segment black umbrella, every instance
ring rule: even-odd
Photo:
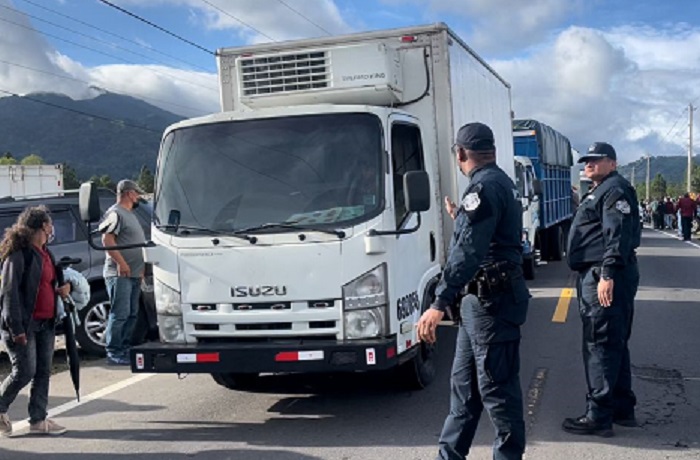
[[[76,394],[77,400],[80,401],[80,395],[79,391],[80,385],[80,361],[78,353],[78,346],[75,337],[75,324],[79,322],[77,319],[77,310],[71,297],[69,296],[63,299],[66,313],[63,319],[63,324],[65,340],[66,354],[71,378]]]

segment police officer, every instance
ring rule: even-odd
[[[636,399],[631,387],[630,357],[628,347],[633,315],[633,304],[639,282],[639,274],[635,252],[640,243],[641,229],[636,192],[629,182],[616,172],[616,153],[612,145],[596,141],[580,159],[578,163],[585,163],[585,175],[593,181],[594,187],[582,200],[575,216],[569,236],[567,257],[569,266],[579,273],[577,286],[580,315],[583,323],[583,359],[588,388],[586,413],[578,418],[566,418],[562,426],[565,431],[577,434],[608,437],[613,435],[612,423],[628,426],[637,426],[634,411]]]
[[[468,294],[462,299],[460,309],[461,318],[452,370],[450,409],[439,440],[439,459],[464,459],[468,453],[483,409],[487,410],[495,428],[494,460],[521,460],[525,446],[525,433],[522,396],[519,380],[519,355],[520,327],[525,321],[529,296],[522,272],[522,211],[517,191],[511,179],[497,166],[493,132],[483,123],[470,123],[460,128],[453,150],[461,172],[469,178],[469,184],[458,207],[446,197],[446,209],[455,220],[455,228],[441,280],[436,290],[434,303],[422,316],[416,326],[419,339],[431,343],[435,342],[437,325],[465,288]]]

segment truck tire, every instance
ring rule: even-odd
[[[535,260],[533,256],[523,258],[523,275],[526,280],[535,280]]]
[[[76,329],[76,339],[82,350],[89,355],[98,356],[103,356],[106,354],[105,347],[105,339],[107,320],[110,306],[107,292],[101,289],[93,292],[88,305],[78,311],[78,315],[81,323]]]
[[[259,382],[260,378],[258,373],[212,373],[211,375],[215,382],[224,387],[231,390],[238,390],[242,391],[255,389]]]
[[[560,225],[554,227],[549,230],[549,250],[548,252],[549,260],[556,261],[561,261],[564,255],[564,250],[565,244],[564,237],[564,233]]]
[[[418,346],[417,354],[409,361],[401,365],[398,369],[398,383],[405,388],[409,390],[422,390],[431,384],[436,376],[436,366],[437,344],[430,345],[426,343],[422,342]]]

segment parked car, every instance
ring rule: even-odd
[[[62,259],[80,259],[80,263],[72,266],[86,277],[91,287],[91,299],[89,304],[79,312],[81,323],[76,332],[76,337],[81,348],[87,353],[100,356],[105,354],[105,334],[110,305],[103,278],[103,266],[106,255],[105,251],[92,249],[88,243],[89,236],[85,226],[80,220],[77,190],[58,195],[30,198],[8,197],[0,199],[0,228],[5,229],[13,225],[21,211],[29,206],[46,205],[50,210],[54,226],[55,238],[49,245],[58,262]],[[158,335],[151,267],[147,265],[145,278],[142,284],[141,303],[137,322],[132,339],[132,344],[138,344],[151,339],[156,339]],[[145,232],[149,239],[152,208],[146,201],[134,211]],[[107,189],[100,189],[100,206],[103,211],[116,202],[115,194]],[[101,246],[101,234],[92,234],[93,241]]]

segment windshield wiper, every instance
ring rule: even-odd
[[[214,236],[230,236],[248,241],[252,244],[256,243],[259,238],[245,234],[247,232],[217,230],[204,227],[168,224],[166,225],[156,225],[156,228],[163,230],[171,230],[178,231],[182,234],[189,234],[193,232],[199,232]]]
[[[270,229],[287,229],[294,230],[311,231],[334,235],[341,239],[345,238],[346,234],[343,230],[329,229],[313,226],[301,225],[288,221],[289,222],[272,223],[268,223],[239,230],[235,233],[248,233]]]

